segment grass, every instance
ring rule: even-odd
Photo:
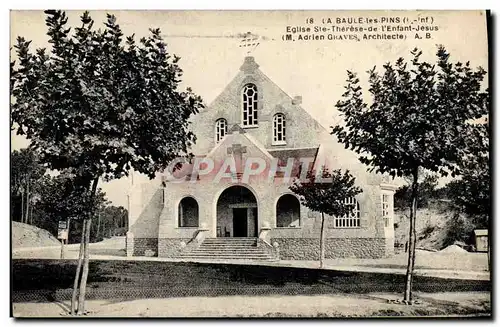
[[[87,299],[121,299],[126,300],[152,298],[168,298],[202,296],[212,297],[242,295],[250,296],[277,295],[361,294],[375,292],[402,293],[404,288],[404,275],[361,272],[344,272],[305,268],[250,265],[202,263],[160,262],[115,261],[91,261],[89,268],[88,288]],[[69,299],[77,262],[73,260],[46,260],[14,259],[13,264],[13,302],[42,302]],[[490,281],[461,280],[416,276],[413,290],[423,292],[458,292],[491,291]]]

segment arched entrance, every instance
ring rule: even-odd
[[[255,196],[247,187],[237,185],[239,186],[232,186],[223,191],[217,202],[217,209],[216,213],[217,217],[217,237],[257,237],[257,224],[258,220],[257,213],[257,202]]]

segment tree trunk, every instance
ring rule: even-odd
[[[77,269],[76,272],[73,286],[73,290],[71,304],[71,315],[75,314],[76,307],[76,303],[78,291],[78,284],[80,277],[81,269],[83,261],[84,248],[85,242],[84,243],[84,238],[86,227],[86,220],[83,221],[82,229],[82,233],[79,252]]]
[[[78,310],[77,315],[81,315],[85,313],[85,301],[86,287],[88,275],[89,267],[89,239],[90,233],[91,219],[85,219],[87,220],[85,228],[85,240],[83,264],[83,270],[82,277],[80,283],[80,291],[78,301]]]
[[[94,213],[95,212],[90,212],[90,218],[87,219],[87,224],[85,232],[85,244],[84,251],[83,270],[82,277],[80,283],[80,290],[78,302],[78,315],[85,314],[85,301],[86,287],[88,275],[89,267],[89,247],[91,224],[92,220],[91,218]],[[93,211],[95,196],[99,179],[99,177],[96,177],[93,182],[89,201],[89,207],[91,211]]]
[[[98,221],[96,235],[97,240],[99,240],[100,230],[101,221],[101,217],[100,208],[98,210]]]
[[[21,217],[20,222],[22,223],[24,220],[24,189],[21,193],[22,198],[21,209]]]
[[[321,225],[320,244],[320,268],[323,268],[324,266],[325,252],[325,231],[324,227],[325,221],[324,213],[321,213],[322,217]]]
[[[33,225],[33,205],[31,205],[30,208],[30,225]]]
[[[64,259],[64,239],[61,239],[61,246],[60,255],[60,259]]]
[[[30,198],[29,185],[29,179],[27,182],[27,187],[26,204],[25,219],[25,223],[28,224],[29,210],[29,202]]]
[[[410,210],[410,219],[409,242],[408,261],[405,287],[404,300],[408,301],[412,301],[412,293],[413,275],[415,262],[416,248],[416,221],[418,190],[418,168],[413,172],[413,176],[412,191],[411,196],[412,204]]]
[[[487,244],[488,244],[487,251],[488,267],[488,270],[490,273],[491,276],[491,263],[490,258],[491,252],[490,243],[489,238],[490,240],[491,234],[489,230],[488,229],[488,233]]]

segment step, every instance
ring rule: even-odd
[[[264,251],[230,251],[232,250],[225,251],[208,251],[197,249],[193,249],[180,253],[183,254],[192,254],[213,255],[270,255],[266,252]]]
[[[203,243],[200,245],[207,246],[231,246],[248,247],[256,247],[257,244],[255,243]]]
[[[222,241],[216,240],[210,241],[212,240],[206,240],[205,238],[204,242],[212,244],[254,244],[258,242],[255,240],[250,240],[246,241],[240,240],[229,241],[223,240]]]
[[[265,257],[270,256],[266,253],[248,253],[244,254],[236,253],[210,253],[190,252],[186,252],[180,255],[183,256],[188,255],[205,256],[209,257],[214,256],[226,256],[237,257],[256,256],[263,256]]]
[[[253,245],[258,243],[255,241],[250,241],[246,242],[240,241],[231,241],[227,242],[221,241],[205,241],[207,240],[203,241],[203,244],[207,244],[224,245],[235,245],[239,244],[244,245]]]
[[[263,249],[257,246],[257,238],[253,237],[239,238],[228,237],[226,238],[206,238],[199,247],[195,248],[187,249],[183,253],[178,254],[177,258],[192,259],[217,260],[248,260],[271,261],[275,260],[275,258]]]
[[[219,247],[211,246],[199,246],[201,247],[186,249],[187,251],[197,249],[195,250],[212,251],[265,251],[263,250],[265,249],[254,246],[255,247],[244,246],[240,247],[228,246],[217,246]]]
[[[255,242],[258,240],[254,239],[244,239],[226,238],[223,238],[219,239],[206,239],[203,241],[210,242],[246,242],[244,243],[251,242]]]
[[[260,248],[254,245],[211,245],[203,244],[199,246],[201,247],[199,248],[215,249],[219,248],[223,249],[225,248],[244,249],[258,249]]]
[[[206,257],[215,256],[226,256],[237,257],[256,256],[266,256],[264,257],[270,256],[269,254],[265,253],[243,253],[245,254],[239,253],[209,253],[197,252],[193,252],[189,251],[191,252],[186,252],[179,254],[182,256],[190,255],[203,256],[208,256]]]
[[[235,253],[266,253],[268,252],[260,249],[210,249],[196,248],[192,248],[190,249],[185,249],[185,252],[195,251],[199,252],[208,253],[228,253],[226,252]]]
[[[238,259],[245,260],[243,259],[250,260],[269,260],[273,259],[272,257],[268,256],[247,256],[243,257],[239,256],[213,256],[193,255],[184,255],[179,257],[180,258],[189,258],[210,259]]]
[[[200,251],[196,251],[192,251],[184,252],[184,254],[195,254],[211,256],[212,255],[230,255],[237,256],[242,255],[240,256],[251,255],[268,255],[268,253],[264,252],[235,252],[231,251],[221,252],[214,252]]]

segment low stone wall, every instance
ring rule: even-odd
[[[386,249],[386,240],[382,238],[330,238],[325,240],[325,258],[379,258],[387,256],[388,252]],[[316,238],[274,238],[271,240],[272,244],[278,243],[280,260],[319,260],[320,250],[320,241]]]
[[[183,242],[185,247],[191,239],[185,238],[162,238],[158,239],[158,256],[161,257],[173,257],[177,255],[183,249],[182,244]]]
[[[381,238],[330,238],[325,240],[325,258],[380,258],[393,255],[393,247],[390,247],[388,240]],[[270,244],[278,243],[279,258],[283,260],[319,260],[320,246],[319,238],[272,238]],[[133,251],[133,256],[144,256],[175,257],[183,248],[191,240],[182,238],[134,238]]]
[[[149,257],[158,255],[158,239],[156,238],[134,238],[133,245],[133,255],[136,256],[149,256]]]

